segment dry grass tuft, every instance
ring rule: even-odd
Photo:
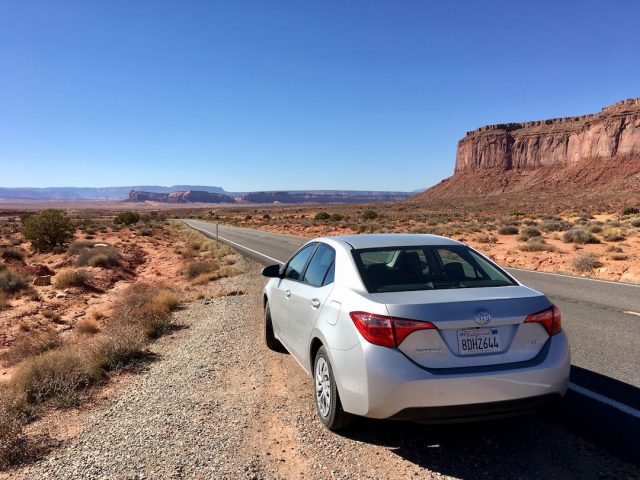
[[[180,301],[177,295],[171,290],[167,289],[163,289],[158,292],[154,299],[154,302],[166,308],[170,311],[175,310],[179,305]]]
[[[572,263],[573,267],[580,272],[584,272],[589,271],[602,266],[601,262],[599,261],[598,256],[592,253],[582,253],[575,257]]]
[[[84,317],[78,321],[75,327],[76,331],[82,334],[89,335],[93,335],[99,332],[100,328],[98,323],[94,318]]]
[[[53,283],[56,288],[83,287],[87,285],[91,278],[91,275],[88,271],[80,269],[76,270],[69,269],[67,270],[63,270],[56,274],[53,279]]]

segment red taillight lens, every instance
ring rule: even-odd
[[[427,329],[436,329],[435,325],[430,322],[410,320],[363,312],[350,312],[351,318],[361,335],[369,342],[373,344],[392,348],[400,345],[407,336],[415,331]]]
[[[557,306],[554,305],[540,312],[530,315],[525,319],[525,323],[541,323],[544,327],[550,336],[557,334],[561,331],[561,315]]]

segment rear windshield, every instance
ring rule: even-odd
[[[353,255],[363,281],[368,291],[372,293],[462,288],[493,287],[517,285],[514,281],[496,266],[488,261],[466,246],[455,245],[453,246],[423,246],[375,248],[354,250]]]

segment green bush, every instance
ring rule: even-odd
[[[343,215],[336,213],[335,213],[331,215],[330,220],[335,222],[340,221],[341,221],[344,219]]]
[[[48,209],[40,211],[36,214],[25,217],[23,221],[22,233],[25,239],[29,241],[34,249],[40,251],[51,251],[56,247],[61,247],[71,240],[75,231],[75,227],[68,216],[63,210],[55,209]]]
[[[316,214],[314,218],[316,220],[322,221],[327,220],[331,217],[329,213],[325,212],[320,212]]]
[[[623,209],[622,213],[623,217],[625,215],[632,215],[640,213],[640,209],[635,207],[627,207]]]
[[[563,241],[566,243],[576,243],[580,244],[595,243],[600,243],[598,239],[594,235],[587,231],[582,229],[573,229],[566,231],[563,235]]]
[[[114,219],[114,223],[117,224],[132,225],[138,223],[140,220],[140,215],[136,212],[128,211],[118,213]]]
[[[372,220],[377,218],[378,217],[378,213],[376,211],[372,210],[365,210],[362,216],[364,220]]]

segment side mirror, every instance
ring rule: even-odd
[[[271,265],[264,268],[262,270],[261,274],[266,277],[271,278],[276,278],[280,277],[280,265],[274,264],[276,265]]]

